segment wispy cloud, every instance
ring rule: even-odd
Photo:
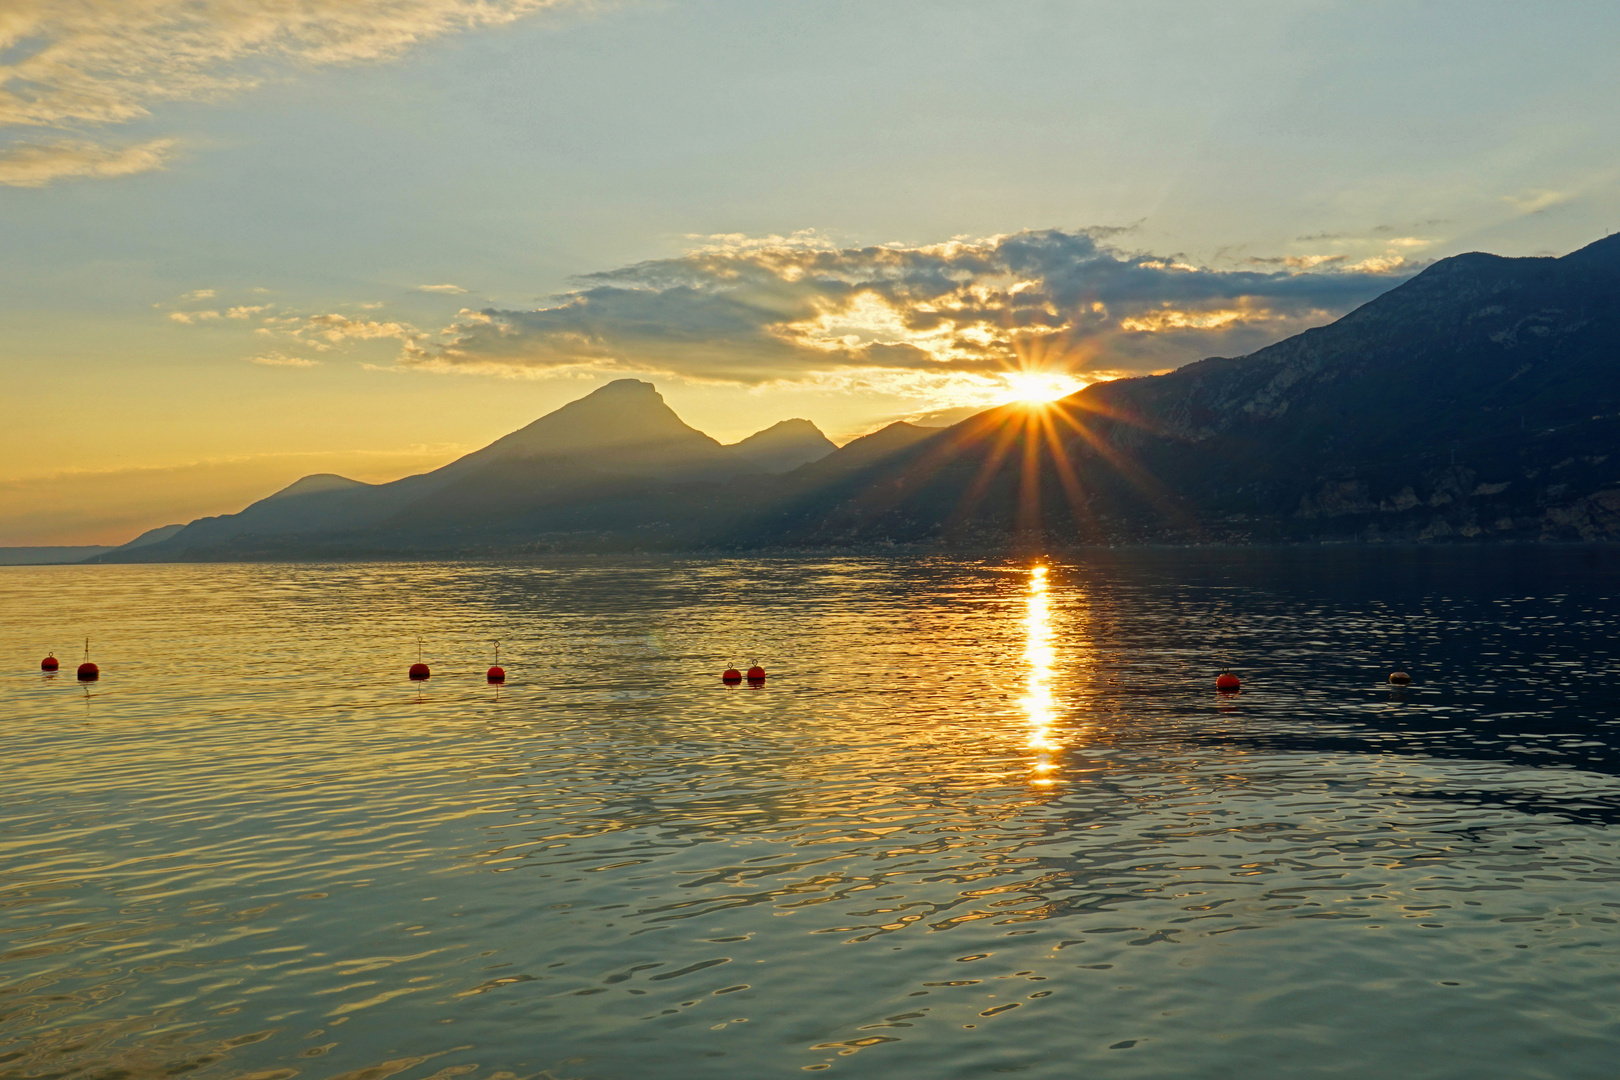
[[[351,343],[391,340],[401,342],[403,357],[414,358],[431,335],[406,322],[356,319],[337,313],[314,314],[290,314],[263,316],[253,333],[265,343],[282,346],[252,358],[252,363],[285,367],[314,367],[320,360],[284,350],[289,349],[328,354]],[[231,307],[226,314],[231,319],[247,319],[269,309],[272,305]],[[204,317],[218,318],[218,312],[169,312],[167,318],[190,324]]]
[[[436,285],[420,285],[416,287],[416,291],[428,293],[453,294],[464,294],[468,290],[453,284],[438,284]]]
[[[507,24],[538,11],[565,5],[575,0],[7,0],[0,8],[0,54],[10,58],[0,66],[0,126],[69,129],[119,124],[147,117],[155,104],[180,100],[216,100],[240,93],[292,68],[388,60],[421,43],[450,33]],[[161,167],[174,140],[157,139],[120,149],[81,142],[15,144],[0,157],[0,181],[15,186],[39,186],[64,177],[121,176]]]
[[[251,358],[252,363],[264,366],[295,368],[310,368],[321,365],[321,361],[309,358],[289,355],[278,351],[273,351]]]
[[[1532,190],[1516,195],[1504,196],[1504,200],[1514,207],[1520,214],[1527,215],[1541,212],[1568,201],[1572,196],[1568,193],[1549,190]]]
[[[0,152],[0,185],[37,188],[59,180],[74,178],[105,178],[126,176],[162,168],[176,143],[173,139],[159,138],[120,147],[98,145],[92,142],[71,139],[48,142],[21,142],[12,144]]]

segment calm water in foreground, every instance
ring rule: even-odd
[[[1396,1077],[1611,1078],[1620,1052],[1620,810],[1620,552],[1517,550],[1166,552],[1029,562],[960,560],[602,561],[448,565],[59,567],[0,569],[0,1077],[678,1078],[790,1076],[808,1069],[855,1077]],[[758,657],[772,673],[765,688],[721,686],[719,669]],[[104,678],[85,689],[71,675],[86,632]],[[403,678],[420,633],[435,676],[422,687]],[[511,680],[499,690],[483,681],[496,637]],[[1246,679],[1239,697],[1212,692],[1224,663]],[[54,679],[35,670],[47,648],[68,662]],[[1415,676],[1404,692],[1383,681],[1398,666]]]

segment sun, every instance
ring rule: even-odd
[[[1014,401],[1031,405],[1048,403],[1069,395],[1082,388],[1086,383],[1066,373],[1032,370],[1002,373],[1001,377],[1006,383]]]

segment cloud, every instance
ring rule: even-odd
[[[407,323],[396,321],[383,322],[363,319],[357,320],[335,313],[307,317],[301,325],[287,332],[293,337],[315,337],[331,344],[337,344],[347,340],[364,340],[397,339],[409,344],[424,338],[425,334]]]
[[[534,310],[464,310],[440,334],[409,337],[400,364],[429,370],[514,375],[626,371],[750,385],[843,387],[929,395],[942,402],[991,382],[1005,389],[1002,373],[1030,366],[1085,376],[1161,370],[1209,355],[1242,353],[1334,317],[1386,290],[1415,268],[1396,255],[1351,267],[1332,257],[1281,263],[1281,269],[1214,270],[1175,256],[1117,249],[1099,232],[1046,230],[920,246],[839,247],[815,232],[768,238],[705,237],[701,247],[681,257],[648,262],[582,277],[577,288]]]
[[[1504,200],[1513,206],[1520,214],[1527,215],[1538,213],[1568,201],[1572,196],[1568,193],[1546,190],[1532,190],[1519,195],[1503,196]]]
[[[54,181],[71,178],[105,178],[131,175],[162,168],[175,144],[174,139],[158,138],[122,147],[111,147],[80,140],[62,140],[46,143],[15,142],[0,153],[0,185],[16,187],[42,187]]]
[[[167,318],[176,322],[188,325],[201,321],[216,320],[221,318],[220,312],[213,310],[204,310],[191,312],[177,311],[172,311],[167,314]]]
[[[278,351],[272,351],[267,353],[251,358],[252,363],[264,366],[298,368],[309,368],[322,365],[320,360],[288,355]]]
[[[425,41],[454,32],[504,25],[544,9],[559,7],[574,0],[5,0],[0,10],[0,80],[0,126],[75,129],[124,123],[148,117],[153,106],[168,101],[223,99],[252,88],[290,68],[389,60]],[[155,139],[132,146],[113,148],[80,141],[14,144],[0,155],[0,184],[40,186],[61,178],[124,176],[161,167],[175,143],[173,139]]]
[[[1250,265],[1263,266],[1284,267],[1295,271],[1316,269],[1347,261],[1348,255],[1340,254],[1318,254],[1272,257],[1251,257],[1246,260]]]
[[[1269,308],[1253,308],[1246,306],[1196,310],[1183,310],[1167,306],[1119,320],[1121,329],[1135,333],[1162,333],[1175,330],[1224,330],[1240,323],[1263,324],[1272,320],[1273,314]]]
[[[247,319],[261,312],[271,309],[275,305],[242,305],[229,308],[226,313],[227,317],[231,319]]]
[[[118,123],[144,117],[153,103],[169,100],[215,99],[250,88],[266,78],[266,64],[277,61],[316,66],[392,59],[424,41],[453,32],[507,24],[539,10],[560,6],[559,0],[138,0],[8,0],[0,24],[0,48],[18,57],[0,69],[0,125],[48,126]]]
[[[192,291],[181,296],[182,300],[194,301],[213,298],[217,295],[216,290],[209,288],[205,288]]]
[[[416,287],[416,291],[430,293],[455,294],[465,294],[467,290],[453,284],[439,284],[437,285],[420,285]]]
[[[253,332],[264,345],[279,344],[288,348],[327,354],[356,342],[396,341],[400,343],[402,359],[409,361],[417,358],[431,335],[405,322],[356,319],[337,313],[313,314],[266,315]],[[282,367],[314,367],[321,361],[279,349],[270,350],[252,358],[252,363]],[[228,317],[245,319],[271,306],[230,308]],[[190,324],[193,313],[173,312],[167,317]],[[216,317],[218,313],[205,313]]]
[[[1355,273],[1392,274],[1416,269],[1405,257],[1392,250],[1383,256],[1372,256],[1345,266],[1346,271]]]

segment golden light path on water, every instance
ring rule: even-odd
[[[1025,695],[1021,700],[1029,725],[1028,745],[1034,752],[1033,783],[1050,786],[1055,780],[1050,775],[1055,768],[1054,753],[1061,748],[1052,733],[1056,710],[1051,686],[1055,656],[1052,640],[1048,567],[1036,564],[1030,571],[1025,623],[1026,641],[1024,657],[1027,667]]]

